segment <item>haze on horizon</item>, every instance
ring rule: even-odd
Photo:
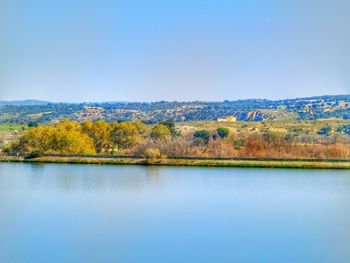
[[[0,2],[0,100],[42,99],[54,102],[61,101],[75,102],[92,101],[192,101],[196,100],[213,101],[256,98],[279,99],[323,95],[350,94],[350,1],[346,0],[288,0],[284,1],[270,0],[184,0],[172,1],[156,0],[152,1],[130,0],[59,0],[5,0]]]

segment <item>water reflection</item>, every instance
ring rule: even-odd
[[[97,191],[118,190],[137,191],[146,187],[153,187],[157,188],[161,183],[161,179],[159,175],[159,167],[153,167],[123,166],[119,167],[105,166],[101,170],[101,166],[90,166],[68,165],[61,164],[57,165],[47,164],[9,164],[0,166],[0,187],[11,186],[9,185],[17,184],[35,189],[54,189],[65,192],[70,192],[79,190],[84,191]],[[58,165],[60,169],[56,169]],[[13,176],[9,177],[10,173]]]
[[[349,226],[350,175],[348,171],[286,170],[164,167],[34,164],[14,164],[0,163],[0,262],[231,262],[348,262]]]

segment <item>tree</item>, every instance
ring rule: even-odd
[[[227,128],[219,128],[216,130],[218,134],[221,139],[226,138],[228,137],[229,133],[229,129]]]
[[[62,154],[84,154],[88,155],[93,154],[97,154],[93,143],[93,139],[83,132],[82,127],[78,123],[71,121],[64,121],[56,125],[53,137],[52,145],[51,149],[55,152]]]
[[[89,121],[82,123],[82,128],[85,133],[90,137],[93,139],[94,146],[97,153],[108,152],[111,146],[110,136],[111,128],[109,124],[102,120],[100,120],[94,123],[93,123]]]
[[[44,152],[40,150],[34,150],[34,151],[29,154],[29,155],[24,158],[26,159],[33,159],[42,157],[44,154]]]
[[[139,121],[136,121],[132,122],[136,128],[140,136],[146,137],[149,132],[149,129],[143,122]]]
[[[171,132],[168,127],[162,124],[156,124],[158,125],[154,126],[151,132],[150,137],[155,141],[164,141],[170,138],[171,136]]]
[[[142,140],[141,134],[145,133],[147,129],[147,127],[142,127],[146,125],[139,122],[138,123],[126,122],[122,122],[120,123],[112,123],[111,126],[111,132],[110,134],[112,143],[118,147],[119,148],[128,149],[126,148],[131,148],[135,146],[141,142]]]
[[[45,152],[49,152],[47,151],[51,150],[55,143],[53,141],[55,130],[55,128],[50,126],[42,126],[40,127],[35,127],[30,129],[22,136],[20,138],[18,143],[13,145],[12,147],[14,151],[14,152],[25,153],[29,153],[35,150],[39,150]]]
[[[30,121],[28,124],[29,129],[30,128],[34,127],[38,127],[38,122],[34,121]]]
[[[12,151],[16,153],[26,153],[39,152],[48,153],[71,154],[96,154],[92,139],[88,135],[83,133],[81,127],[78,123],[69,121],[63,121],[53,126],[42,126],[29,129],[19,140],[19,142],[12,145]]]
[[[161,124],[165,126],[170,130],[171,134],[172,137],[174,138],[180,136],[180,132],[176,130],[175,123],[173,120],[169,119],[168,120],[158,123]]]
[[[329,136],[331,134],[332,128],[328,126],[326,127],[324,127],[320,129],[317,133],[319,135]]]
[[[196,131],[193,136],[193,140],[196,145],[208,145],[210,138],[210,132],[205,130],[198,130],[200,131]]]

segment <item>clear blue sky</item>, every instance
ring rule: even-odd
[[[34,98],[55,101],[102,101],[215,100],[251,98],[265,98],[274,99],[329,94],[350,94],[350,0],[175,0],[171,1],[159,0],[0,0],[0,99],[8,100]]]

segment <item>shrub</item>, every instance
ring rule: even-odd
[[[244,140],[240,139],[239,140],[235,140],[233,141],[233,145],[236,147],[240,147],[244,145]]]
[[[38,122],[34,121],[30,121],[28,124],[28,127],[31,127],[29,128],[34,127],[38,127]]]
[[[229,133],[229,129],[227,128],[219,128],[216,130],[220,138],[224,138],[228,137]]]
[[[330,135],[331,131],[331,127],[324,127],[320,129],[317,133],[319,135],[323,135],[327,136]]]
[[[24,158],[28,159],[33,159],[42,157],[44,154],[44,152],[40,150],[36,150],[32,151],[29,155]]]
[[[210,132],[205,130],[199,130],[194,133],[193,138],[194,143],[198,145],[207,145],[209,143],[210,137]]]
[[[3,153],[9,155],[10,155],[14,154],[14,150],[12,148],[8,147],[4,149],[3,148]]]
[[[152,130],[150,136],[154,141],[163,141],[169,139],[171,136],[171,132],[168,127],[162,124],[157,124]]]
[[[146,148],[143,152],[143,156],[148,159],[162,159],[163,157],[159,149],[154,147],[150,148]]]
[[[336,131],[343,134],[350,134],[350,125],[341,125],[343,126],[339,126]]]
[[[176,131],[175,123],[174,121],[169,119],[170,120],[168,120],[158,123],[165,126],[170,130],[171,134],[171,135],[173,138],[178,137],[181,135],[179,131],[177,129]]]

